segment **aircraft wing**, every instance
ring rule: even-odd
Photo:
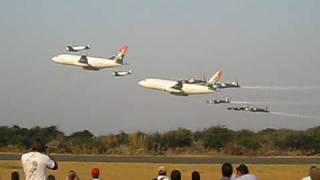
[[[174,86],[170,87],[176,89],[178,90],[181,90],[183,86],[183,82],[184,81],[180,80],[178,81],[177,82]]]
[[[88,61],[87,56],[83,55],[82,55],[79,60],[79,62],[84,64],[88,64]]]

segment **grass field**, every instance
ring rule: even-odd
[[[81,179],[85,180],[90,178],[90,171],[92,167],[96,167],[100,168],[101,174],[104,180],[131,180],[135,179],[144,180],[151,180],[156,174],[159,166],[164,165],[170,171],[174,169],[177,169],[181,171],[183,180],[190,180],[191,173],[194,169],[200,172],[202,180],[218,180],[220,177],[220,165],[214,164],[158,164],[136,163],[101,163],[79,162],[60,162],[58,171],[49,171],[49,174],[54,174],[58,180],[64,180],[68,171],[72,169],[76,171]],[[250,171],[258,176],[259,180],[299,180],[306,175],[309,165],[259,165],[253,164],[249,166]],[[9,180],[11,171],[17,170],[23,176],[23,170],[19,161],[0,161],[0,174],[3,180]]]

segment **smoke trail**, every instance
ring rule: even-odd
[[[248,89],[267,90],[320,90],[320,86],[241,86],[241,88]]]
[[[270,102],[266,101],[231,101],[232,104],[272,104]]]
[[[293,117],[302,118],[315,119],[320,120],[320,117],[318,116],[303,115],[301,114],[295,114],[280,112],[270,112],[270,114],[278,115],[282,116],[286,116]]]
[[[249,104],[260,105],[258,104],[266,105],[270,105],[270,104],[274,105],[278,105],[295,106],[320,106],[320,102],[291,102],[285,101],[287,102],[275,101],[231,101],[232,104]]]

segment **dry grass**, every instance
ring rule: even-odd
[[[92,167],[96,167],[100,168],[103,179],[108,180],[131,180],[135,179],[144,180],[151,180],[155,175],[159,166],[164,165],[170,171],[174,169],[179,169],[182,173],[183,180],[191,180],[190,175],[193,170],[197,170],[200,172],[202,180],[218,180],[220,177],[220,165],[204,164],[199,165],[197,164],[158,164],[136,163],[98,163],[76,162],[63,162],[59,163],[59,171],[50,171],[49,173],[55,175],[58,180],[64,180],[69,169],[72,169],[76,171],[82,180],[89,179],[90,171]],[[299,180],[306,175],[309,165],[249,165],[251,172],[257,175],[260,180]],[[17,170],[23,176],[23,172],[21,168],[21,163],[18,161],[0,161],[0,173],[3,180],[7,180],[10,179],[10,174],[13,170]]]

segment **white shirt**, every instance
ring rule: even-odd
[[[311,180],[311,177],[309,176],[302,178],[302,180]]]
[[[55,162],[46,155],[42,153],[38,152],[30,152],[22,155],[21,160],[25,175],[26,179],[27,180],[47,180],[47,168],[49,168],[51,169],[55,167]]]
[[[166,176],[160,175],[157,177],[157,180],[168,180],[170,179]]]
[[[256,176],[252,174],[247,174],[243,175],[239,177],[235,178],[235,180],[257,180]]]

